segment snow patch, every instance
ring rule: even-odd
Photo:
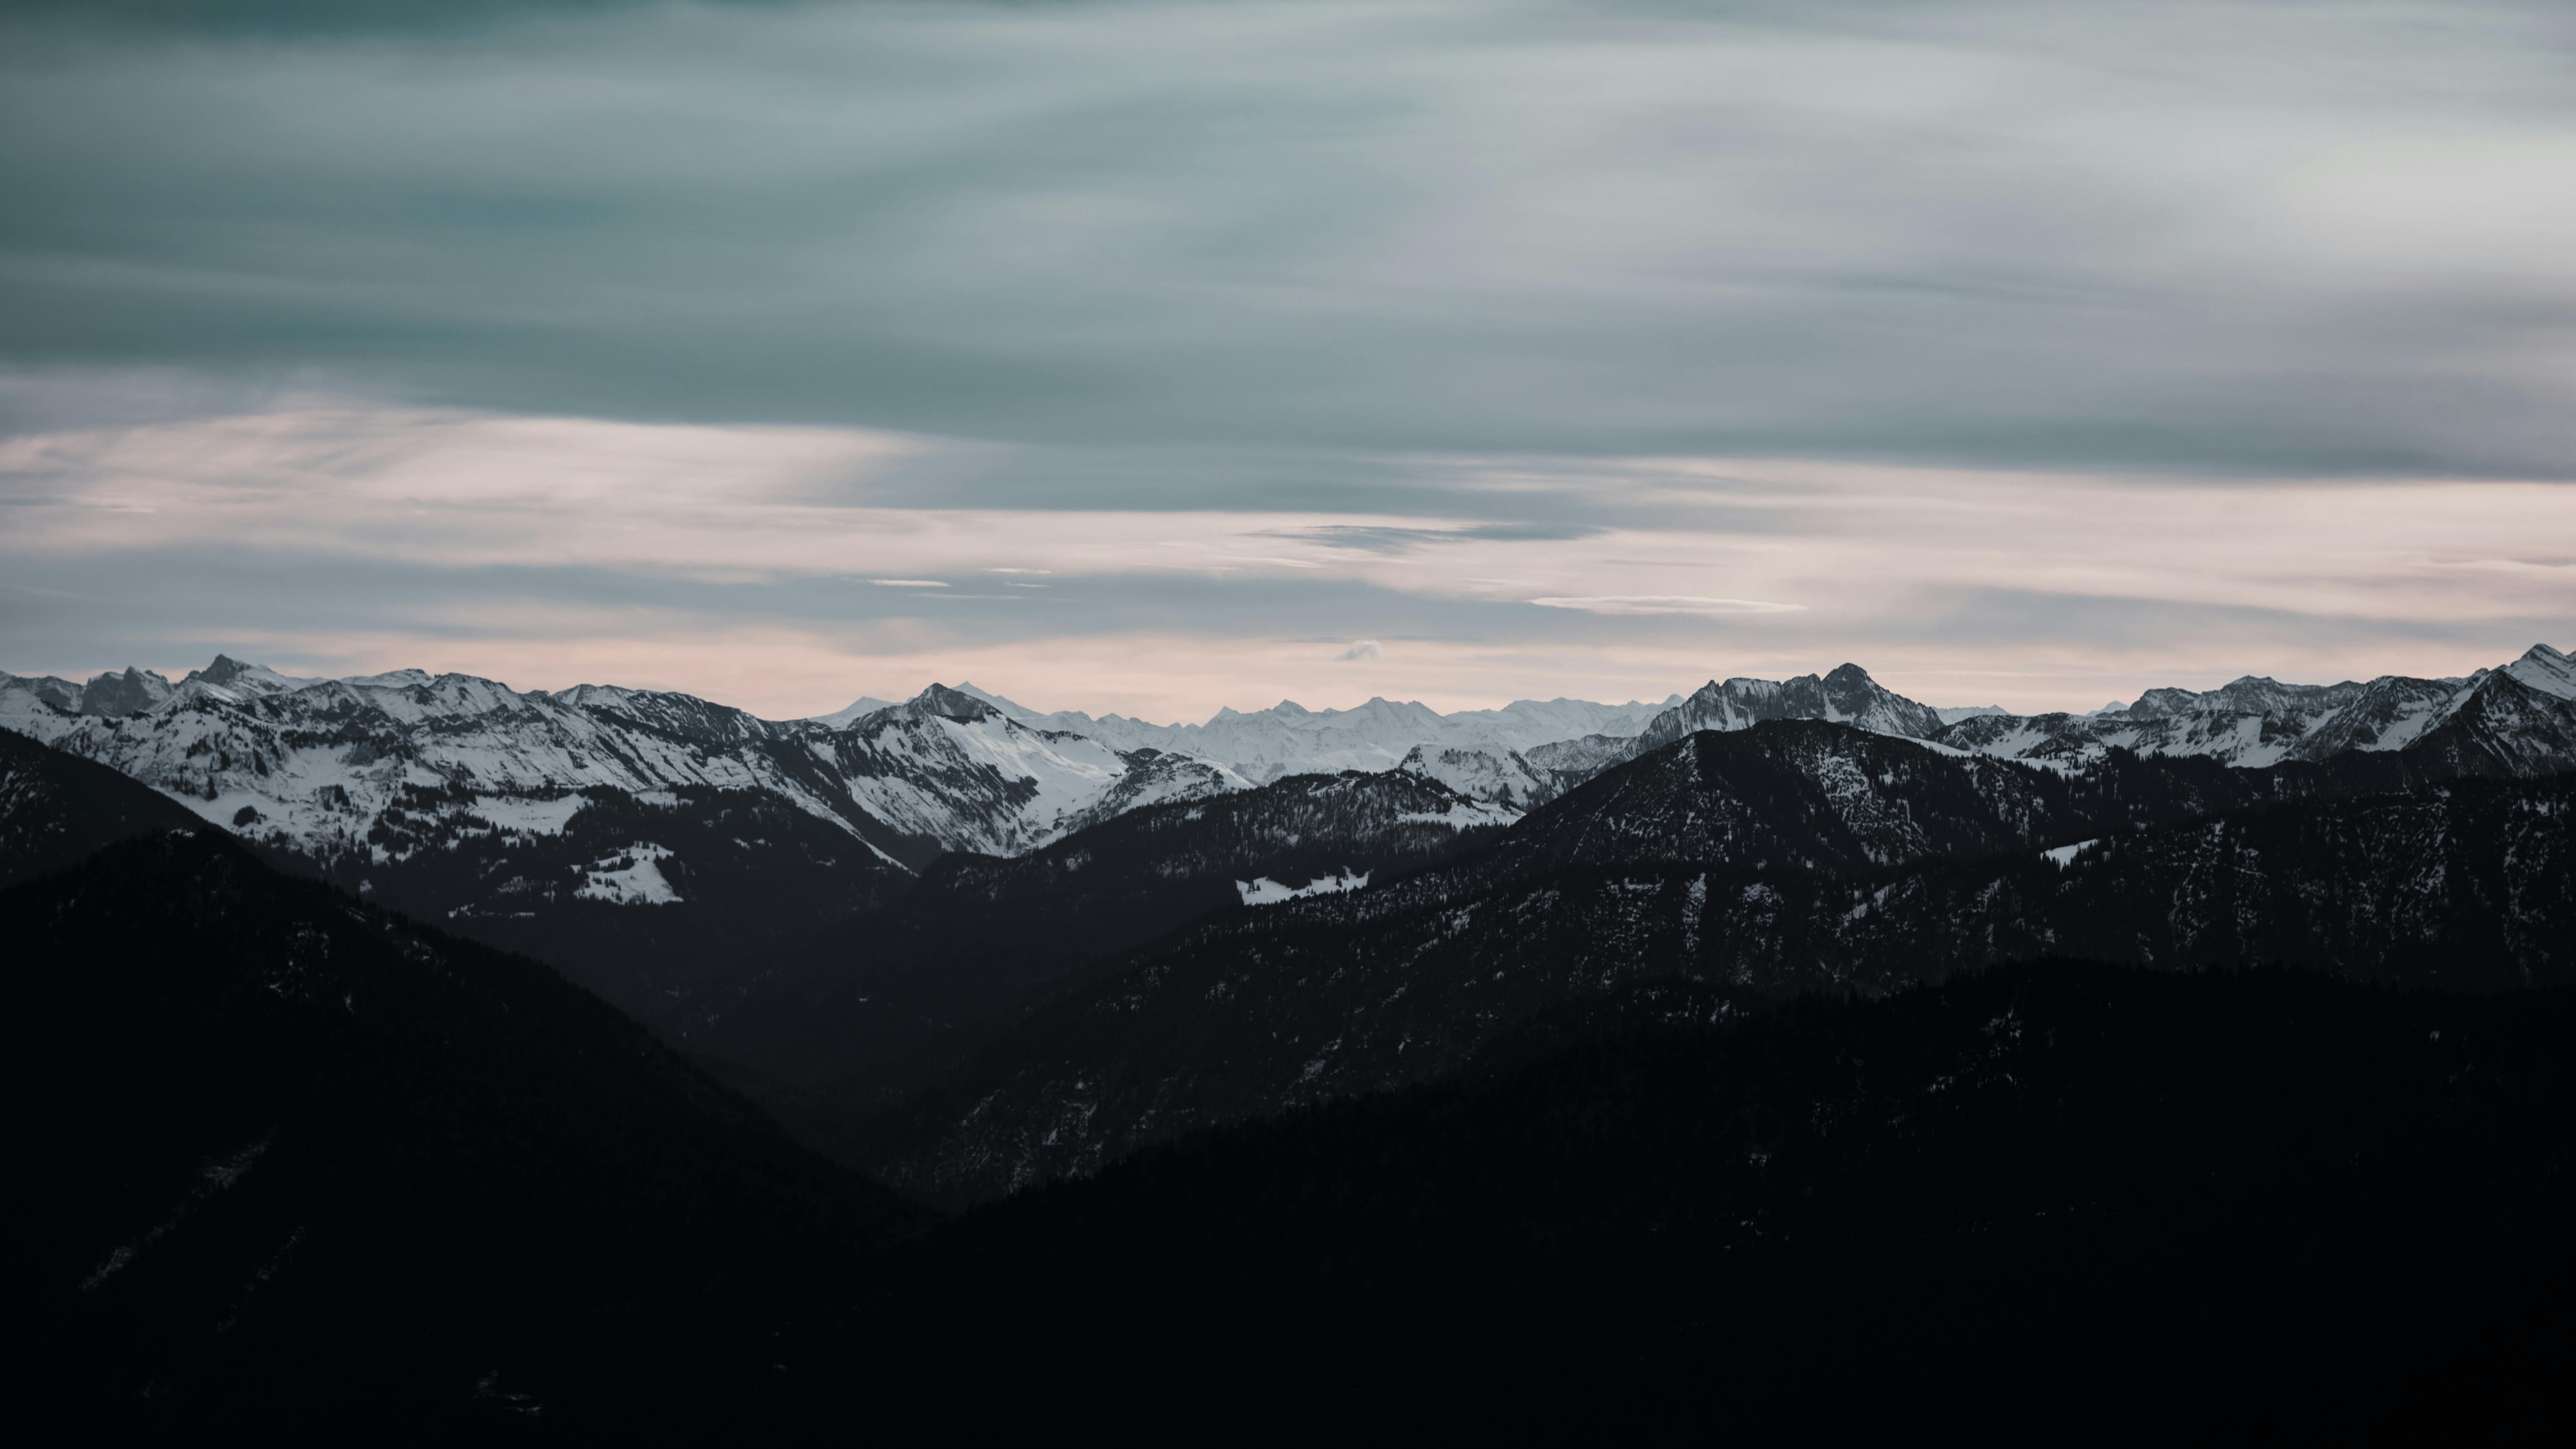
[[[2070,865],[2077,855],[2099,843],[2099,838],[2095,838],[2039,852],[2042,857],[2052,861],[2062,868]]]
[[[1442,824],[1456,830],[1487,826],[1508,825],[1519,819],[1519,812],[1494,803],[1479,800],[1457,802],[1442,812],[1406,812],[1396,817],[1400,823]]]
[[[590,802],[584,795],[573,793],[552,799],[500,796],[481,796],[462,810],[488,821],[497,829],[526,834],[554,835],[562,833],[572,816]]]
[[[1302,887],[1290,887],[1265,877],[1257,877],[1252,882],[1235,881],[1243,903],[1248,906],[1274,903],[1305,897],[1356,890],[1367,886],[1370,872],[1345,873],[1319,878]]]
[[[673,857],[673,851],[655,844],[638,843],[623,851],[594,863],[585,871],[585,882],[574,893],[577,898],[603,900],[618,904],[639,904],[654,905],[676,903],[680,898],[660,869],[659,862]]]

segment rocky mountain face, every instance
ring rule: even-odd
[[[772,722],[683,694],[598,687],[520,692],[471,676],[406,672],[339,680],[300,680],[224,657],[173,686],[139,692],[138,672],[105,676],[67,696],[58,681],[0,681],[0,721],[68,755],[112,768],[241,839],[274,863],[496,945],[536,953],[660,1030],[680,1035],[732,986],[826,923],[887,901],[943,851],[1019,852],[1142,805],[1244,789],[1248,783],[1208,760],[1148,750],[1122,755],[1089,739],[1027,728],[974,697],[940,687],[842,726]]]
[[[2055,955],[2167,968],[2202,968],[2246,961],[2273,962],[2416,986],[2485,990],[2576,981],[2576,779],[2576,775],[2523,781],[2464,778],[2419,792],[2305,800],[2181,824],[2125,828],[2095,839],[1973,863],[1944,863],[1880,879],[1804,875],[1769,879],[1715,895],[1698,924],[1702,951],[1692,975],[1776,994],[1828,983],[1878,992],[2004,961]]]
[[[2563,1226],[2576,1211],[2576,1074],[2565,1062],[2576,989],[2488,995],[2383,991],[2294,970],[2160,972],[2049,958],[1875,998],[1825,995],[1770,1012],[1594,1039],[1520,1064],[1224,1130],[964,1214],[932,1237],[904,1296],[929,1312],[875,1314],[887,1352],[940,1400],[970,1399],[1007,1355],[1035,1368],[1011,1382],[1040,1435],[1073,1404],[1303,1438],[1361,1421],[1499,1438],[1658,1440],[1705,1436],[1715,1404],[1729,1431],[1758,1441],[1904,1437],[1933,1422],[1975,1423],[2048,1438],[2075,1423],[2154,1443],[2247,1429],[2280,1439],[2520,1439],[2556,1418],[2571,1270]]]
[[[1694,734],[1574,790],[1472,856],[1377,889],[1304,898],[1263,913],[1202,919],[1004,1033],[948,1087],[887,1118],[858,1149],[896,1181],[931,1195],[971,1198],[1077,1171],[1200,1127],[1418,1080],[1462,1067],[1544,1014],[1660,981],[1696,983],[1747,1004],[1819,987],[1882,989],[1959,968],[2058,950],[2173,966],[2267,953],[2364,975],[2417,979],[2437,961],[2473,961],[2481,984],[2576,980],[2576,954],[2566,949],[2572,828],[2566,780],[2431,783],[2402,755],[2260,770],[2115,752],[2074,770],[1962,756],[1837,724],[1779,720],[1743,732]]]
[[[1033,956],[1011,946],[975,971],[921,965],[961,957],[922,946],[927,922],[971,910],[941,888],[882,920],[940,856],[1027,857],[1164,805],[1218,800],[1340,760],[1491,808],[1460,840],[1553,800],[1565,806],[1508,833],[1479,869],[1524,873],[1723,858],[1809,871],[1850,871],[2077,838],[2325,790],[2465,775],[2532,777],[2576,763],[2576,664],[2544,644],[2509,665],[2457,681],[2396,679],[2310,688],[2251,678],[2204,694],[2162,689],[2095,716],[1941,716],[1880,686],[1856,665],[1778,683],[1734,678],[1658,706],[1548,701],[1449,715],[1381,700],[1348,712],[1280,707],[1182,728],[1034,713],[975,689],[934,686],[910,701],[813,721],[773,722],[683,694],[594,686],[522,692],[462,674],[300,679],[223,656],[175,684],[135,669],[89,681],[0,679],[0,722],[145,783],[286,866],[491,943],[538,954],[675,1039],[691,1041],[759,1001],[761,983],[832,980],[844,1003],[769,1034],[783,1055],[741,1048],[763,1070],[886,1061],[961,1030],[977,1010],[1019,1002],[1082,951],[1118,951],[1183,922],[1175,894],[1106,937],[1076,932]],[[1372,861],[1420,858],[1374,845],[1292,880],[1245,862],[1223,881],[1174,866],[1205,905],[1287,900],[1318,890],[1376,892],[1391,877]],[[1753,752],[1670,745],[1804,723]],[[1657,763],[1605,794],[1576,789],[1640,752]],[[846,1048],[785,1048],[830,1020],[850,1027]],[[952,976],[958,985],[919,999],[885,983]],[[2140,756],[2178,767],[2139,773]]]
[[[915,878],[832,822],[768,791],[684,785],[640,794],[602,786],[548,800],[486,799],[469,790],[414,788],[378,813],[363,850],[313,858],[253,846],[292,870],[318,875],[356,896],[489,944],[539,958],[674,1041],[681,1041],[741,985],[811,935],[903,895]]]
[[[382,811],[424,788],[511,814],[583,790],[609,788],[639,796],[683,786],[769,792],[836,826],[888,861],[913,868],[943,849],[1018,851],[1081,827],[1106,800],[1132,805],[1244,785],[1219,765],[1159,755],[1135,762],[1092,740],[1029,729],[975,698],[935,686],[916,699],[837,727],[811,722],[772,722],[686,695],[595,686],[521,693],[479,678],[407,671],[341,680],[296,680],[222,657],[140,711],[113,713],[99,701],[126,688],[127,676],[101,676],[67,709],[53,680],[0,683],[0,723],[112,766],[188,802],[208,821],[316,859],[361,850]]]
[[[202,822],[181,804],[107,767],[53,750],[29,736],[0,728],[0,888],[64,869],[119,841],[179,829],[201,828]]]
[[[2094,758],[2112,748],[2153,755],[2203,756],[2246,767],[2332,759],[2348,753],[2406,751],[2443,756],[2457,768],[2476,773],[2526,775],[2576,764],[2576,662],[2544,643],[2510,664],[2462,679],[2427,680],[2394,676],[2327,686],[2288,685],[2250,676],[2209,692],[2153,689],[2126,707],[2090,715],[1986,716],[1960,721],[1932,737],[1945,745],[2006,758],[2065,762]]]
[[[681,694],[594,686],[520,693],[483,679],[409,671],[339,680],[298,679],[223,656],[175,684],[135,668],[88,682],[0,677],[0,724],[117,768],[185,800],[209,821],[315,858],[352,849],[404,787],[464,789],[495,802],[603,787],[641,794],[682,785],[770,792],[844,829],[895,862],[914,869],[942,850],[1017,854],[1148,803],[1206,796],[1293,774],[1406,768],[1478,798],[1526,810],[1615,764],[1694,733],[1785,719],[1822,720],[2002,758],[2081,763],[2115,748],[2148,755],[2199,755],[2246,767],[2425,746],[2487,772],[2530,773],[2576,761],[2576,662],[2542,644],[2509,665],[2460,680],[2400,679],[2308,687],[2249,678],[2207,693],[2156,689],[2119,710],[2089,716],[1976,714],[1955,719],[1884,689],[1856,664],[1780,682],[1732,678],[1656,705],[1541,700],[1448,715],[1379,698],[1352,710],[1309,711],[1292,703],[1188,726],[1029,710],[981,690],[934,686],[912,701],[780,723]]]
[[[1293,776],[1250,790],[1137,809],[1016,858],[958,854],[943,857],[889,906],[819,935],[705,1014],[688,1038],[699,1051],[818,1082],[857,1077],[859,1086],[918,1083],[945,1069],[1037,996],[1072,984],[1083,971],[1199,917],[1257,914],[1284,902],[1361,887],[1375,887],[1488,842],[1518,817],[1417,774],[1391,772]]]
[[[1153,725],[1115,715],[1097,718],[1075,711],[1040,714],[969,686],[969,691],[1032,727],[1076,733],[1124,749],[1150,748],[1187,753],[1224,763],[1251,781],[1266,781],[1290,774],[1378,771],[1396,767],[1419,749],[1428,757],[1481,755],[1505,762],[1516,752],[1590,734],[1631,737],[1677,701],[1608,705],[1572,700],[1518,701],[1497,710],[1472,710],[1443,715],[1420,704],[1376,698],[1349,710],[1309,710],[1291,701],[1249,714],[1226,708],[1201,725]],[[1528,782],[1507,775],[1495,783],[1527,786]]]
[[[1713,684],[1631,735],[1416,739],[1369,770],[1253,779],[1222,759],[1063,731],[963,687],[825,722],[767,722],[686,696],[593,687],[526,695],[463,676],[298,680],[224,659],[155,694],[151,676],[0,683],[0,794],[0,931],[13,944],[39,1197],[29,1279],[72,1396],[191,1424],[400,1403],[467,1430],[538,1404],[554,1423],[659,1415],[683,1385],[708,1386],[709,1424],[835,1382],[834,1424],[894,1393],[946,1410],[1001,1364],[1053,1414],[1135,1363],[1293,1398],[1360,1342],[1390,1382],[1652,1352],[1702,1415],[1708,1361],[1792,1423],[1840,1368],[1761,1398],[1829,1330],[1855,1361],[1899,1361],[1962,1322],[2057,1325],[2088,1303],[2109,1333],[2160,1283],[2194,1314],[2247,1280],[2240,1307],[2297,1301],[2306,1317],[2239,1335],[2274,1384],[2281,1344],[2328,1338],[2308,1368],[2326,1405],[2360,1403],[2388,1352],[2387,1243],[2419,1244],[2421,1301],[2453,1313],[2466,1251],[2499,1314],[2566,1272],[2518,1260],[2564,1235],[2565,1002],[2576,986],[2576,669],[2546,647],[2470,679],[2160,692],[2098,716],[1926,718],[1853,667],[1779,685]],[[800,1153],[670,1044],[677,1040],[834,1156],[950,1206],[1065,1178],[862,1262],[914,1220],[884,1196]],[[1252,1343],[1206,1332],[1213,1305],[1276,1330]],[[1771,1311],[1710,1330],[1712,1300]],[[1392,708],[1378,750],[1427,725]],[[2318,973],[2429,988],[2450,994],[2361,990]]]
[[[1858,665],[1846,663],[1823,677],[1808,675],[1781,682],[1736,678],[1708,684],[1672,709],[1656,717],[1638,739],[1639,752],[1652,751],[1692,733],[1709,730],[1732,731],[1770,720],[1799,719],[1849,723],[1861,729],[1919,739],[1934,736],[1944,727],[1937,711],[1883,689]]]

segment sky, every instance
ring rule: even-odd
[[[1563,695],[1616,701],[1855,663],[1927,703],[2086,710],[2157,685],[2467,673],[2576,631],[2576,7],[2469,3],[1750,3],[1275,0],[771,3],[15,0],[0,13],[0,669],[79,676],[131,663],[176,674],[221,650],[303,674],[449,668],[547,689],[586,681],[681,689],[783,718],[966,679],[1034,706],[1193,720],[1229,706],[1417,698],[1444,710]]]

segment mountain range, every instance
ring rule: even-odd
[[[301,679],[224,656],[176,682],[133,667],[80,684],[49,677],[0,677],[0,725],[143,781],[277,863],[505,948],[535,951],[674,1039],[697,1040],[765,982],[816,978],[819,935],[916,891],[944,856],[1021,857],[1142,809],[1234,796],[1303,776],[1401,772],[1460,799],[1416,812],[1479,828],[1502,825],[1609,770],[1694,734],[1789,720],[1833,721],[1942,755],[1975,755],[2064,773],[2118,754],[2214,760],[2245,769],[2358,755],[2398,755],[2444,773],[2532,775],[2576,762],[2576,663],[2544,644],[2506,665],[2462,678],[2293,687],[2251,677],[2205,694],[2159,688],[2123,708],[2079,716],[1941,712],[1885,690],[1856,665],[1780,682],[1732,678],[1655,705],[1536,701],[1446,715],[1380,699],[1349,710],[1309,710],[1290,702],[1182,727],[1027,709],[985,691],[935,685],[899,705],[866,700],[817,720],[771,721],[685,694],[595,686],[523,693],[475,676],[404,671],[342,679]],[[1346,839],[1343,861],[1239,862],[1210,886],[1248,902],[1387,877],[1372,861],[1413,855]],[[913,950],[892,926],[865,929],[859,955]],[[1165,929],[1179,920],[1148,911],[1134,922]]]
[[[2085,716],[1929,710],[1849,667],[1781,682],[1720,681],[1661,705],[1260,712],[1181,729],[1036,714],[965,685],[811,721],[769,722],[686,696],[593,687],[525,694],[461,675],[295,680],[225,658],[189,676],[0,681],[0,928],[11,942],[41,1221],[18,1270],[46,1365],[70,1397],[145,1428],[240,1423],[342,1432],[387,1419],[453,1435],[541,1419],[570,1433],[889,1422],[993,1396],[992,1421],[1232,1438],[1364,1415],[1428,1427],[1590,1413],[1550,1383],[1627,1372],[1640,1431],[1723,1395],[1746,1424],[1811,1425],[1856,1362],[1878,1366],[1858,1404],[1988,1403],[2044,1362],[2050,1423],[2114,1398],[2178,1436],[2221,1422],[2344,1435],[2522,1405],[2568,1333],[2564,1023],[2576,964],[2576,669],[2548,646],[2462,679],[2165,691]]]
[[[1822,719],[1998,758],[2078,762],[2114,747],[2148,755],[2204,755],[2247,767],[2436,743],[2508,773],[2555,767],[2576,747],[2576,661],[2543,643],[2502,667],[2451,679],[2384,678],[2311,687],[2248,677],[2207,693],[2155,688],[2131,704],[2086,715],[1937,710],[1887,691],[1856,664],[1780,682],[1731,677],[1656,705],[1550,700],[1448,714],[1377,698],[1353,709],[1312,711],[1289,701],[1251,714],[1225,709],[1202,725],[1153,725],[1118,715],[1040,714],[978,688],[934,686],[901,705],[870,700],[813,720],[774,722],[685,694],[595,686],[523,693],[477,677],[407,670],[341,679],[297,679],[223,656],[176,682],[134,667],[80,684],[52,677],[0,676],[0,724],[108,764],[185,800],[212,822],[316,856],[348,848],[411,788],[465,791],[509,817],[584,790],[660,791],[683,785],[767,791],[841,827],[895,864],[914,869],[941,850],[1017,854],[1139,805],[1237,790],[1296,774],[1409,769],[1501,806],[1524,809],[1615,763],[1701,730],[1734,730],[1772,719]]]

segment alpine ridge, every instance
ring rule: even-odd
[[[1962,1283],[2005,1295],[1988,1328],[2005,1333],[2077,1261],[2121,1307],[2212,1243],[2256,1256],[2343,1222],[2337,1282],[2425,1222],[2509,1222],[2514,1246],[2481,1259],[2482,1303],[2513,1323],[2557,1195],[2565,1074],[2542,1029],[2576,989],[2576,668],[2547,645],[2462,679],[2160,690],[2086,716],[1928,710],[1851,666],[1777,683],[1730,678],[1655,707],[1277,709],[1109,743],[964,684],[811,721],[766,721],[689,696],[597,686],[524,693],[462,674],[299,679],[226,657],[186,676],[0,681],[0,826],[0,914],[27,964],[47,1339],[77,1394],[148,1421],[310,1423],[394,1403],[418,1422],[730,1423],[848,1408],[853,1390],[950,1401],[997,1366],[1064,1399],[1141,1343],[1206,1387],[1283,1381],[1197,1329],[1266,1296],[1261,1354],[1300,1364],[1355,1333],[1343,1305],[1422,1298],[1459,1357],[1370,1337],[1389,1401],[1420,1403],[1419,1381],[1581,1352],[1605,1309],[1646,1313],[1637,1346],[1712,1343],[1704,1301],[1666,1303],[1677,1264],[1729,1300],[1791,1305],[1828,1286],[1847,1325],[1887,1306],[1948,1323]],[[2391,1314],[2355,1300],[2356,1328],[2307,1370],[2335,1405]],[[1065,1347],[1099,1301],[1123,1304],[1113,1347]],[[2455,1285],[2455,1254],[2417,1251],[2428,1303]],[[2215,1267],[2176,1301],[2232,1303]],[[2443,1145],[2485,1124],[2512,1156]],[[2496,1167],[2462,1192],[2425,1171]],[[2272,1214],[2252,1237],[2234,1182]]]
[[[1548,1016],[1646,990],[1667,992],[1684,1019],[1709,1021],[1815,989],[1882,991],[1964,969],[2059,952],[2164,967],[2278,958],[2368,978],[2487,987],[2574,982],[2576,828],[2566,775],[2489,779],[2443,756],[2387,752],[2255,768],[2110,749],[2082,765],[1985,759],[1823,721],[1775,720],[1734,732],[1701,731],[1605,773],[1519,821],[1483,849],[1388,884],[1207,917],[1111,964],[1001,1033],[951,1081],[847,1140],[874,1171],[937,1200],[979,1199],[1099,1165],[1190,1131],[1461,1071]]]

